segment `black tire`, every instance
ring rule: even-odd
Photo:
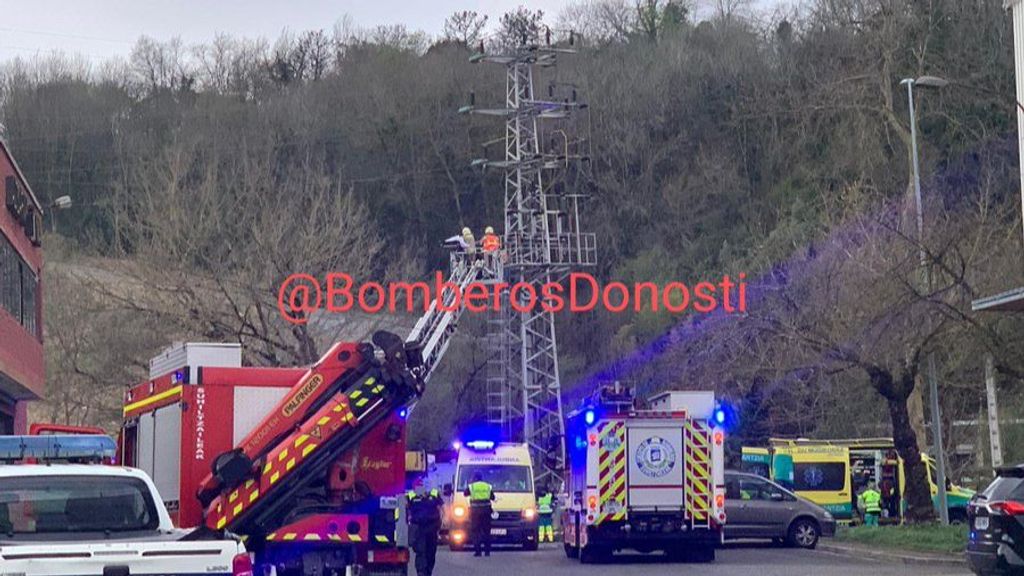
[[[787,542],[790,546],[807,549],[814,549],[820,538],[820,528],[814,520],[807,518],[797,518],[790,526],[788,532]]]
[[[959,508],[950,508],[948,512],[949,516],[949,520],[950,524],[956,525],[961,524],[966,524],[968,519],[967,516],[966,509],[957,507]]]
[[[693,562],[700,563],[710,563],[715,561],[716,557],[716,550],[714,546],[704,546],[691,550],[690,556]]]
[[[596,564],[608,562],[611,558],[612,554],[611,550],[593,545],[587,545],[579,551],[579,559],[582,564]]]
[[[574,559],[578,558],[579,554],[579,550],[575,547],[566,543],[562,546],[564,546],[566,557],[570,559]]]

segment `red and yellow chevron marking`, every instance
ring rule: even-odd
[[[601,511],[595,520],[595,524],[599,524],[606,520],[619,521],[625,519],[626,509],[626,430],[624,421],[608,421],[601,424],[598,431],[598,492]],[[607,512],[610,507],[614,512]]]
[[[241,487],[214,500],[216,514],[209,515],[208,526],[218,530],[225,528],[274,487],[322,444],[344,429],[358,425],[361,417],[368,411],[377,406],[386,386],[371,375],[347,394],[341,393],[336,395],[315,413],[302,423],[299,428],[266,455],[263,467],[258,473],[257,479],[249,480]]]
[[[348,399],[344,394],[339,394],[326,404],[297,430],[266,456],[264,464],[257,478],[248,480],[240,487],[225,495],[219,496],[215,506],[216,514],[211,516],[212,527],[219,530],[225,528],[275,486],[284,477],[300,464],[324,442],[345,427],[357,425],[358,421],[349,408]]]
[[[689,488],[686,494],[686,510],[691,519],[695,521],[707,521],[711,505],[712,494],[711,485],[711,444],[710,431],[704,422],[696,420],[688,420],[684,429],[686,448],[688,455],[686,459],[686,484]]]

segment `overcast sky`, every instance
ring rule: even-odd
[[[469,9],[490,15],[492,22],[504,12],[524,4],[555,16],[569,0],[162,0],[0,0],[0,60],[57,50],[80,53],[94,60],[128,53],[138,36],[146,35],[163,40],[179,35],[186,44],[206,42],[219,32],[237,36],[276,38],[284,30],[329,29],[347,13],[359,27],[371,27],[380,24],[404,24],[411,29],[436,34],[440,32],[445,18],[454,11]]]
[[[45,55],[53,51],[79,53],[95,62],[116,55],[127,55],[138,36],[146,35],[163,41],[178,35],[187,44],[205,43],[221,32],[235,36],[276,38],[285,29],[297,32],[310,29],[329,29],[347,13],[358,27],[371,27],[381,24],[404,24],[414,30],[422,30],[434,35],[440,33],[445,17],[457,10],[472,10],[489,15],[491,24],[503,13],[520,5],[542,10],[553,19],[570,0],[162,0],[0,0],[0,60],[21,56]],[[776,0],[757,0],[764,5]]]

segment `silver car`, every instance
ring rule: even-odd
[[[725,471],[726,493],[726,516],[725,536],[729,539],[763,538],[803,548],[814,548],[822,536],[832,537],[836,528],[835,518],[827,510],[794,494],[777,484],[760,476],[743,472]]]

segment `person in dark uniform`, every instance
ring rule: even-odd
[[[495,500],[493,488],[489,483],[483,481],[482,475],[478,472],[472,478],[472,482],[465,488],[464,495],[470,498],[470,517],[472,536],[474,547],[474,556],[480,557],[482,553],[489,558],[491,551],[491,529],[492,509],[491,502]]]
[[[431,576],[435,565],[438,539],[438,534],[441,524],[443,501],[435,488],[428,493],[413,495],[409,501],[410,542],[415,555],[415,565],[417,576]]]

